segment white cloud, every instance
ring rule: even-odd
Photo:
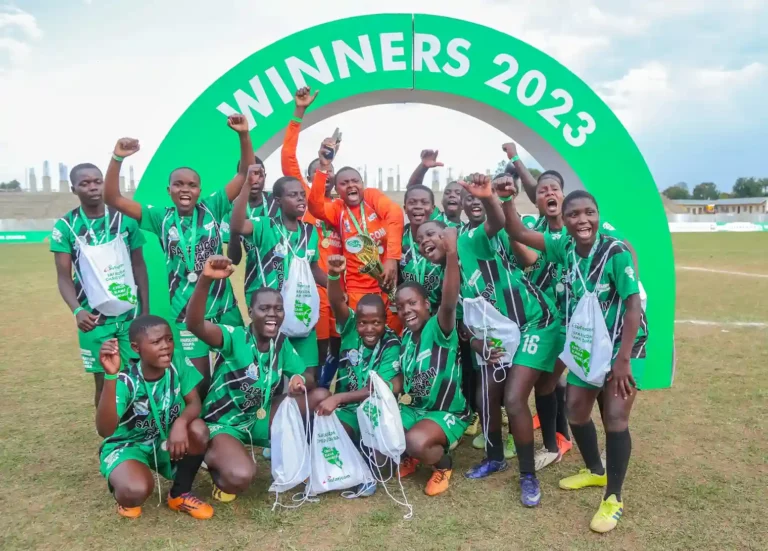
[[[14,28],[20,31],[25,37],[33,39],[38,39],[42,37],[42,31],[38,25],[36,18],[32,15],[17,8],[10,6],[0,6],[0,30],[6,30],[10,28]]]
[[[26,59],[30,52],[29,43],[40,39],[43,34],[34,16],[17,8],[9,6],[0,6],[0,73],[6,72],[6,68],[2,62],[3,58],[2,54],[7,58],[9,67],[14,67],[19,65]]]

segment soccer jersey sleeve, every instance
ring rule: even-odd
[[[307,229],[308,235],[307,250],[309,254],[307,259],[310,263],[319,262],[320,258],[319,243],[318,234],[314,227],[310,225]]]
[[[302,375],[306,369],[305,363],[298,354],[288,339],[286,338],[283,343],[280,353],[280,360],[283,373],[290,377],[294,375]]]
[[[182,352],[177,352],[174,359],[174,363],[177,367],[179,375],[181,393],[184,397],[195,388],[203,378],[202,376],[194,366],[189,358]]]
[[[134,220],[127,217],[123,216],[122,223],[125,229],[128,233],[127,239],[130,250],[140,249],[146,242],[146,240],[143,234],[140,230],[137,222]]]
[[[226,192],[226,188],[222,188],[203,200],[202,202],[213,214],[216,220],[219,222],[223,221],[226,216],[232,212],[232,203],[230,202]]]
[[[67,225],[64,219],[59,219],[54,225],[50,239],[50,251],[56,253],[65,253],[72,254],[73,250],[72,243],[74,237],[70,229]]]
[[[404,223],[403,209],[378,189],[369,188],[364,190],[364,200],[372,205],[376,214],[383,224],[386,229],[386,237],[387,241],[386,256],[383,260],[400,260],[402,256],[402,242]]]
[[[445,335],[439,324],[437,316],[433,316],[427,323],[423,330],[422,339],[424,339],[424,332],[431,337],[434,343],[441,347],[450,348],[458,347],[458,335],[454,325],[454,327],[449,335]]]
[[[251,235],[251,244],[258,249],[262,247],[264,233],[270,229],[270,222],[269,218],[263,217],[257,217],[252,220],[253,231]]]
[[[561,264],[565,264],[566,256],[566,247],[568,240],[568,236],[563,233],[544,233],[545,243],[545,253],[551,262]]]
[[[611,258],[611,262],[609,276],[613,281],[622,300],[626,300],[629,296],[639,293],[639,287],[631,254],[626,248],[622,246],[622,251]]]
[[[297,149],[299,135],[301,128],[301,124],[293,120],[289,122],[284,138],[281,154],[281,168],[284,176],[294,177],[301,182],[309,195],[309,187],[303,177],[296,153]]]
[[[462,245],[464,250],[468,251],[472,255],[483,260],[494,260],[496,251],[486,231],[483,223],[477,227],[470,229],[461,235],[458,242]]]
[[[350,336],[354,336],[357,332],[356,323],[356,316],[354,310],[348,307],[348,317],[346,321],[343,325],[337,324],[337,330],[341,336],[342,342],[342,348],[344,348],[344,341],[348,339]]]
[[[608,222],[604,220],[600,220],[599,232],[604,235],[608,236],[613,237],[619,240],[624,240],[624,238],[618,230],[612,225]]]
[[[142,205],[142,217],[140,227],[141,229],[155,234],[162,240],[162,222],[165,216],[165,209],[155,207],[148,205]]]
[[[116,411],[118,419],[121,419],[127,410],[133,398],[132,392],[124,380],[129,378],[126,372],[120,374],[116,384]],[[136,381],[133,381],[135,386]]]
[[[223,243],[228,244],[230,240],[230,224],[231,214],[227,214],[222,221],[220,225],[220,233]]]
[[[220,324],[218,326],[222,334],[222,346],[218,349],[225,358],[232,357],[234,353],[236,342],[240,341],[245,342],[245,335],[243,335],[243,328]]]
[[[389,381],[401,372],[400,363],[400,348],[398,340],[394,340],[383,350],[378,366],[376,366],[375,370],[384,381]]]

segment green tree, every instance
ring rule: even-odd
[[[688,184],[684,182],[681,182],[673,186],[666,188],[662,193],[668,198],[674,200],[690,199],[690,194]]]
[[[21,186],[20,182],[15,179],[7,182],[0,183],[0,189],[8,191],[21,191]]]
[[[738,198],[755,197],[760,197],[765,195],[766,179],[759,179],[752,177],[739,177],[736,181],[733,187],[733,196]]]
[[[692,199],[705,200],[713,200],[719,198],[719,192],[715,183],[709,182],[705,182],[699,184],[694,187],[692,194]]]
[[[498,162],[492,174],[493,175],[499,174],[504,172],[505,169],[508,162],[506,159]]]
[[[727,199],[732,198],[732,195],[729,193],[725,192],[721,192],[719,195],[719,199]]]

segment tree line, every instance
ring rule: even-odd
[[[768,196],[768,178],[741,177],[736,180],[731,193],[719,191],[715,183],[709,182],[704,182],[697,185],[691,190],[686,182],[681,182],[665,189],[662,193],[668,198],[674,200],[683,200],[687,199],[702,200],[711,200],[731,198],[736,198],[759,197]]]
[[[15,179],[8,182],[0,183],[0,190],[5,191],[21,191],[21,183]]]

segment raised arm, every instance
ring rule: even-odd
[[[117,378],[105,378],[97,407],[96,420],[97,433],[104,438],[111,436],[114,432],[119,422],[119,416],[117,410],[117,398],[116,394]],[[109,339],[103,343],[99,353],[99,360],[106,375],[113,376],[119,374],[121,367],[120,351],[117,339]]]
[[[514,198],[516,191],[514,184],[511,179],[500,179],[496,187],[496,191],[503,205],[502,209],[504,217],[505,228],[512,243],[517,242],[542,252],[546,250],[544,234],[529,229],[523,224],[522,220],[515,207]],[[519,250],[515,249],[516,256]]]
[[[310,87],[304,87],[297,90],[295,97],[295,107],[293,115],[294,118],[289,122],[284,138],[281,154],[281,166],[283,175],[293,177],[303,183],[308,196],[309,194],[309,187],[304,179],[300,165],[298,161],[296,153],[299,135],[301,128],[301,121],[304,117],[307,109],[313,102],[320,91],[316,91],[312,96]]]
[[[247,208],[251,187],[250,182],[251,178],[246,177],[246,182],[242,187],[237,197],[234,201],[232,211],[230,218],[230,247],[234,240],[239,240],[239,236],[243,235],[248,236],[253,233],[253,224],[247,217]],[[256,169],[257,165],[253,164],[247,167],[247,174]],[[230,254],[230,259],[235,260]]]
[[[318,153],[319,162],[318,169],[313,176],[311,189],[307,198],[308,208],[311,215],[318,219],[323,221],[338,230],[338,212],[334,202],[326,200],[325,193],[326,184],[328,176],[328,171],[331,165],[331,161],[322,154],[326,148],[336,149],[336,142],[331,138],[326,138],[323,142]]]
[[[440,246],[445,254],[445,260],[446,264],[442,289],[442,299],[437,314],[438,318],[438,322],[444,334],[448,335],[455,329],[456,321],[456,312],[459,295],[460,280],[457,249],[457,229],[452,227],[448,227],[443,230]]]
[[[421,157],[421,161],[410,177],[406,187],[422,184],[425,177],[429,169],[444,166],[442,162],[438,162],[437,158],[439,151],[437,150],[423,150],[420,155]]]
[[[235,270],[229,258],[219,255],[215,255],[208,258],[192,295],[187,305],[186,320],[187,329],[197,337],[211,347],[220,348],[224,342],[220,326],[205,320],[206,307],[212,281],[228,278]]]
[[[141,204],[134,200],[121,195],[119,187],[119,176],[123,159],[128,157],[139,151],[140,147],[138,140],[130,138],[121,138],[116,143],[113,154],[108,166],[105,178],[104,189],[104,198],[106,205],[141,223],[142,215],[142,208]]]
[[[527,247],[511,237],[509,222],[510,218],[514,216],[520,219],[520,217],[517,213],[512,211],[513,203],[519,191],[512,176],[504,175],[494,180],[493,185],[496,192],[500,199],[505,220],[505,228],[509,237],[509,242],[513,252],[520,266],[525,267],[533,265],[538,259],[539,253]]]
[[[255,163],[255,156],[252,145],[247,120],[243,115],[236,114],[229,116],[227,122],[229,127],[238,133],[240,145],[240,156],[239,171],[231,181],[226,185],[225,190],[228,198],[230,202],[234,201],[238,196],[246,180],[248,168]]]
[[[484,206],[486,213],[485,229],[489,239],[493,238],[504,226],[504,214],[502,210],[500,201],[494,192],[490,177],[479,173],[471,174],[468,182],[460,181],[459,183],[471,194],[481,200]]]
[[[327,289],[329,302],[338,326],[343,326],[347,321],[349,317],[349,308],[346,301],[342,287],[341,280],[345,273],[346,269],[346,258],[342,255],[330,255],[327,260],[328,268],[328,285]]]
[[[509,160],[511,160],[520,177],[526,194],[534,205],[536,204],[536,191],[537,181],[530,173],[518,155],[516,144],[511,142],[501,145]]]

